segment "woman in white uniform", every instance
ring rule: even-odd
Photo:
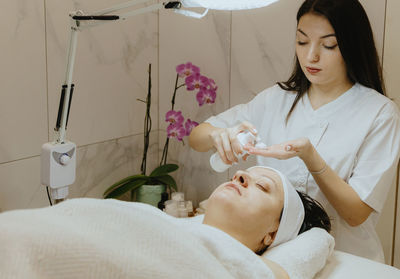
[[[292,183],[296,189],[307,193],[323,205],[332,219],[332,232],[336,242],[336,249],[381,262],[384,261],[383,250],[375,230],[375,226],[394,178],[399,160],[400,136],[399,110],[396,106],[384,93],[384,86],[378,57],[369,20],[361,4],[356,0],[306,0],[299,9],[297,16],[296,49],[296,63],[292,74],[288,81],[282,82],[260,93],[248,103],[236,106],[206,121],[193,130],[189,139],[192,148],[203,153],[215,147],[224,162],[231,164],[238,160],[235,154],[240,154],[242,150],[236,136],[241,132],[248,130],[259,137],[268,147],[263,149],[246,146],[246,150],[251,154],[257,154],[257,163],[279,169]]]

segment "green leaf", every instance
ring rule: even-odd
[[[115,198],[119,197],[125,193],[129,191],[134,190],[141,186],[145,184],[147,180],[143,179],[144,180],[138,180],[130,182],[128,182],[114,189],[106,195],[104,197],[105,199],[110,198]]]
[[[109,192],[115,188],[121,185],[131,181],[136,181],[138,179],[145,179],[146,177],[145,175],[139,174],[140,175],[135,175],[127,177],[115,183],[111,186],[104,192],[103,196],[106,196],[108,193]]]
[[[168,173],[175,171],[179,168],[179,166],[175,164],[164,164],[166,165],[162,165],[153,170],[151,174],[150,173],[150,177],[160,176],[165,175]]]
[[[157,176],[159,177],[154,177],[154,179],[162,183],[159,184],[164,184],[173,188],[177,191],[177,187],[175,179],[171,176],[167,174],[168,175]]]

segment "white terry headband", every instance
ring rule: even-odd
[[[284,193],[284,202],[282,215],[278,229],[275,237],[269,248],[273,247],[293,239],[297,236],[299,232],[303,222],[305,213],[303,204],[298,194],[293,186],[280,171],[269,167],[261,166],[255,166],[248,169],[249,170],[256,168],[263,168],[271,170],[277,173],[280,177],[282,181]]]

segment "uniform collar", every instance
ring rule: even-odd
[[[350,103],[357,97],[356,95],[357,89],[361,86],[356,82],[351,88],[334,100],[326,104],[315,110],[314,110],[309,99],[308,92],[302,96],[302,102],[307,113],[315,117],[321,118],[319,117],[325,118],[333,114],[345,106]]]

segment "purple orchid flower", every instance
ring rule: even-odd
[[[176,67],[176,71],[179,75],[181,77],[186,77],[190,76],[194,74],[199,74],[200,72],[200,68],[194,65],[190,62],[185,63],[187,64],[181,64],[177,66]]]
[[[187,77],[185,80],[186,86],[187,86],[187,90],[191,91],[196,89],[200,89],[209,87],[209,80],[208,78],[197,73],[197,74],[192,75]]]
[[[200,90],[196,95],[196,98],[199,104],[199,106],[201,106],[206,103],[207,104],[211,104],[215,102],[216,96],[216,91],[212,89],[202,89],[204,90]]]
[[[218,87],[216,85],[214,80],[210,78],[209,77],[209,82],[207,88],[207,89],[211,89],[215,91],[216,91]]]
[[[167,128],[167,137],[170,138],[176,138],[180,141],[182,141],[183,137],[186,135],[186,131],[182,124],[178,124],[176,123],[174,124],[170,124]]]
[[[187,121],[185,123],[186,136],[189,136],[193,128],[199,125],[200,124],[194,121],[189,120],[191,119],[187,119]]]
[[[171,110],[167,112],[166,115],[165,121],[170,123],[170,125],[173,124],[177,124],[182,125],[184,121],[184,118],[181,111],[177,111]]]

